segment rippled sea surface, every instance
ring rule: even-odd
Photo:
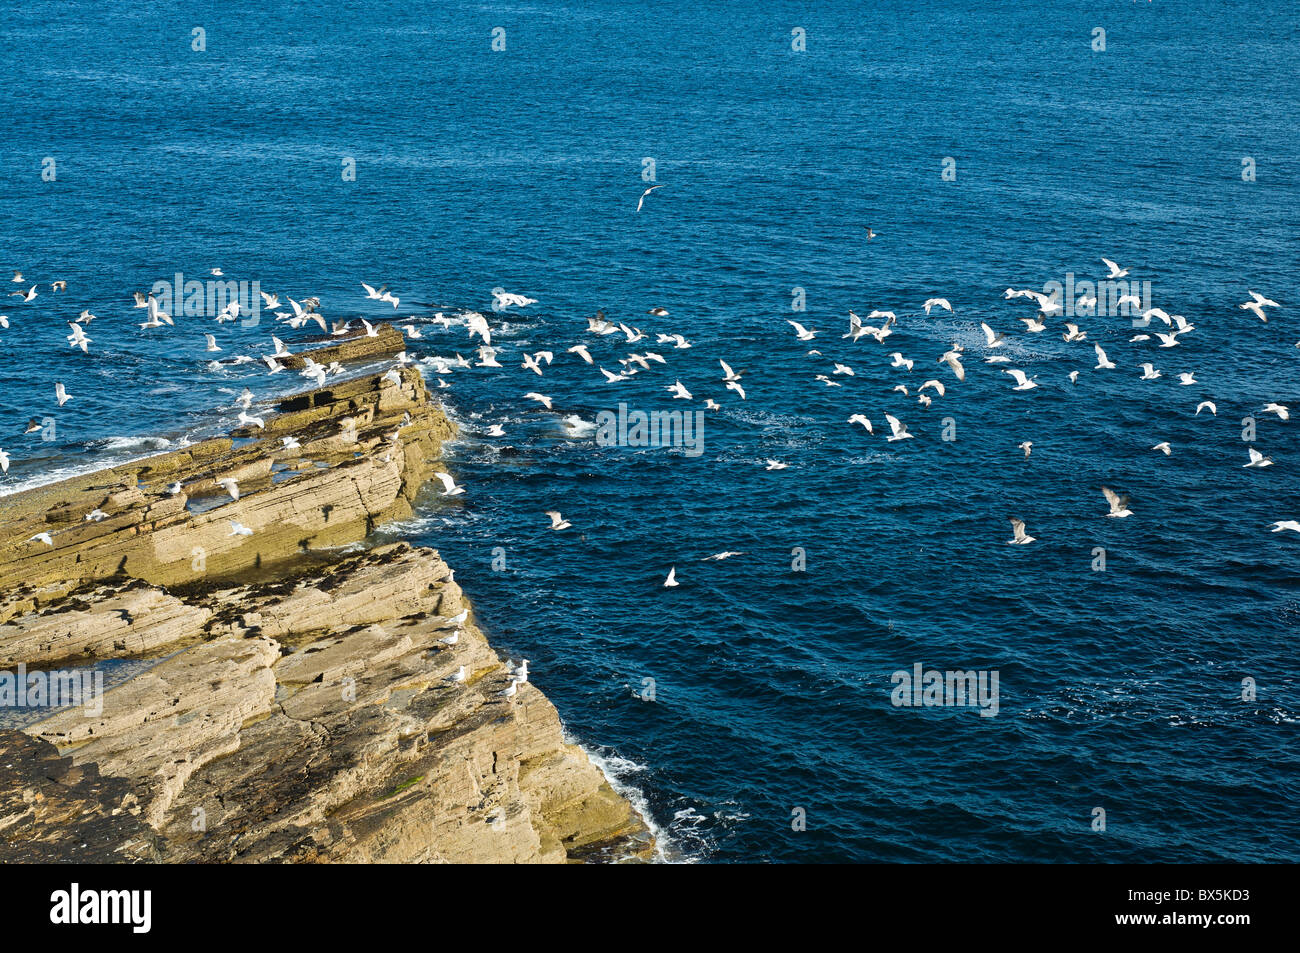
[[[250,366],[209,371],[202,332],[215,332],[227,355],[270,353],[273,329],[292,347],[310,336],[265,321],[256,329],[186,317],[173,329],[140,331],[130,292],[215,268],[285,296],[319,295],[326,316],[414,319],[413,356],[474,354],[463,325],[443,331],[430,316],[475,308],[490,314],[503,368],[456,370],[437,392],[463,429],[446,465],[468,492],[450,501],[429,492],[415,520],[379,532],[437,547],[452,564],[498,649],[524,657],[571,732],[645,805],[669,858],[717,861],[1180,861],[1300,859],[1297,650],[1300,534],[1268,532],[1273,520],[1300,519],[1300,422],[1260,412],[1272,400],[1300,409],[1298,20],[1290,3],[1239,8],[1203,1],[1175,4],[657,3],[648,11],[629,4],[222,4],[1,4],[0,265],[41,283],[37,300],[0,299],[0,445],[14,460],[0,493],[171,446],[232,423],[232,397],[248,385],[262,403],[303,382]],[[1059,316],[1039,335],[1022,329],[1034,306],[1002,291],[1104,277],[1103,254],[1151,284],[1151,302],[1196,324],[1174,349],[1138,341],[1127,317],[1080,318],[1087,342],[1065,343]],[[606,446],[561,421],[613,409],[696,409],[709,396],[723,408],[706,416],[702,451]],[[891,674],[915,666],[999,672],[999,711],[893,706]],[[582,341],[608,370],[631,350],[661,352],[667,361],[614,386],[565,349]],[[886,343],[844,341],[848,311],[894,310],[899,326]],[[651,333],[639,343],[586,333],[595,309]],[[69,349],[65,323],[89,307],[91,354]],[[982,321],[1005,333],[1012,364],[988,364]],[[1106,520],[1102,484],[1131,495],[1133,517]],[[1280,303],[1267,324],[1237,307],[1252,289]],[[489,311],[496,286],[539,299],[505,315]],[[1247,470],[1246,416],[1274,467]],[[523,351],[555,351],[543,378],[518,367]],[[955,340],[965,349],[963,384],[937,359]],[[747,400],[722,388],[719,358],[743,373]],[[30,417],[56,419],[54,441],[20,435]],[[359,281],[393,288],[400,308],[364,299]],[[884,413],[902,418],[916,439],[886,443]],[[1036,543],[1010,547],[1008,516],[1023,517]],[[930,376],[948,386],[927,410],[914,392]],[[647,157],[661,186],[636,213]],[[1036,389],[1014,393],[1006,366],[1037,377]],[[691,349],[655,344],[655,332],[683,333]],[[560,509],[574,528],[552,534],[547,509]],[[955,313],[920,311],[935,294],[951,300]],[[697,399],[676,402],[664,388],[679,379]],[[874,421],[874,437],[845,421],[857,411]],[[1096,341],[1119,367],[1094,371]],[[912,372],[888,366],[896,349],[917,362]],[[856,370],[825,386],[833,359]],[[530,390],[553,397],[553,412],[522,396]],[[800,343],[788,317],[819,332]],[[56,379],[75,400],[54,406]],[[1165,373],[1141,381],[1143,360]]]

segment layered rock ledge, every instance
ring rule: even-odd
[[[377,524],[406,516],[454,427],[431,400],[419,372],[410,368],[338,383],[283,400],[263,430],[252,429],[0,500],[0,668],[85,671],[129,660],[141,670],[103,693],[101,710],[72,705],[0,734],[0,861],[169,862],[553,862],[649,857],[654,842],[640,817],[577,746],[566,742],[555,707],[528,681],[507,696],[512,674],[479,629],[452,571],[434,550],[398,544],[369,548],[359,544]],[[365,358],[394,344],[386,331],[371,347],[354,339],[319,361]],[[236,479],[238,501],[217,480]],[[47,532],[53,545],[30,537]]]

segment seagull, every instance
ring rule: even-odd
[[[1149,380],[1153,380],[1162,376],[1162,372],[1154,369],[1150,362],[1144,362],[1139,366],[1143,369],[1143,373],[1140,379]]]
[[[1021,391],[1031,389],[1037,386],[1034,379],[1028,378],[1022,369],[1005,369],[1003,372],[1011,376],[1017,381],[1017,385],[1012,390]]]
[[[215,335],[211,334],[205,334],[204,336],[207,342],[206,351],[209,352],[221,352],[223,349],[217,345]]]
[[[168,491],[169,495],[174,496],[179,495],[182,491],[182,483],[178,481],[169,486]]]
[[[723,380],[727,382],[734,381],[738,381],[741,379],[741,375],[734,372],[730,365],[725,361],[720,359],[719,363],[724,372],[724,376]]]
[[[868,433],[874,433],[871,421],[864,414],[854,414],[847,419],[850,424],[857,423],[861,424]]]
[[[1267,298],[1254,291],[1249,292],[1253,300],[1239,305],[1241,309],[1248,310],[1255,314],[1263,321],[1267,323],[1267,317],[1264,311],[1264,307],[1281,307],[1278,303]]]
[[[9,295],[19,297],[25,302],[29,302],[38,296],[35,285],[32,285],[28,292],[13,292]]]
[[[939,307],[951,313],[954,310],[948,300],[944,298],[931,298],[926,300],[923,307],[928,317],[933,307]]]
[[[1046,325],[1044,320],[1037,318],[1020,318],[1021,321],[1026,324],[1028,333],[1038,333],[1046,330]]]
[[[663,185],[655,185],[646,189],[639,198],[636,211],[639,213],[641,210],[645,199],[649,194],[655,190],[663,187]]]
[[[1165,334],[1167,333],[1156,332],[1155,336],[1161,340],[1160,348],[1169,348],[1177,345],[1177,332]]]
[[[661,307],[653,307],[647,311],[647,314],[662,317],[668,316],[669,312],[665,309]]]
[[[1243,465],[1244,468],[1264,468],[1273,464],[1271,458],[1265,456],[1257,450],[1253,448],[1248,448],[1249,462]]]
[[[839,387],[842,385],[832,380],[824,374],[815,375],[815,380],[822,382],[828,386]]]
[[[878,235],[874,232],[870,226],[865,226],[867,233],[867,237],[869,241],[873,239]]]
[[[464,487],[457,485],[451,475],[445,472],[440,471],[434,473],[433,476],[440,480],[444,487],[444,496],[454,496],[463,494],[465,491]]]
[[[564,519],[559,511],[545,511],[545,513],[551,520],[551,524],[550,528],[554,531],[561,531],[571,527],[571,522]]]
[[[1113,261],[1104,257],[1100,260],[1107,266],[1109,273],[1106,278],[1111,280],[1127,276],[1129,273],[1127,269],[1122,269]]]
[[[230,536],[249,536],[253,535],[253,530],[244,526],[236,520],[230,519],[231,531]]]
[[[1193,372],[1184,372],[1178,374],[1179,380],[1181,386],[1189,386],[1197,382]]]
[[[960,360],[960,353],[954,350],[950,350],[943,355],[939,360],[940,363],[947,363],[954,373],[959,382],[964,381],[965,375],[965,370]]]
[[[675,566],[669,569],[670,570],[663,584],[663,587],[668,588],[677,587],[679,583],[676,578],[675,573]]]
[[[157,299],[151,293],[147,299],[148,319],[147,325],[152,326],[158,326],[162,323],[174,326],[174,322],[169,314],[160,309]]]
[[[552,399],[551,397],[534,392],[529,392],[523,395],[525,397],[536,401],[542,404],[548,410],[552,409]]]
[[[14,283],[24,283],[24,277],[21,271],[15,271],[11,280]]]
[[[701,561],[721,561],[736,556],[745,555],[745,553],[736,551],[723,551],[703,558]]]
[[[627,380],[628,376],[626,372],[615,374],[600,366],[599,370],[605,377],[607,383],[614,383]]]
[[[519,681],[518,679],[512,679],[509,686],[504,690],[499,693],[502,697],[509,698],[514,697],[517,693]]]
[[[234,501],[238,501],[240,493],[237,480],[230,478],[223,478],[215,481],[216,485],[223,487]]]
[[[1094,343],[1094,347],[1098,360],[1098,362],[1095,369],[1113,369],[1117,366],[1107,358],[1106,354],[1099,344]]]
[[[1027,293],[1037,304],[1040,311],[1045,315],[1049,315],[1063,310],[1062,306],[1053,297],[1037,292],[1031,292]]]
[[[106,519],[108,515],[101,510],[97,508],[84,516],[85,521],[98,522]]]
[[[457,625],[463,624],[468,619],[468,609],[464,609],[454,617],[447,618],[447,620]]]
[[[999,332],[995,333],[987,323],[981,322],[981,327],[986,339],[987,347],[1000,347],[1005,335]]]
[[[914,435],[908,433],[906,426],[899,419],[887,413],[885,416],[893,434],[887,438],[887,442],[893,442],[913,438]]]
[[[1171,453],[1171,447],[1168,441],[1164,441],[1153,446],[1150,449],[1162,452],[1164,455],[1169,456]]]
[[[476,367],[492,367],[499,368],[503,366],[496,359],[497,349],[485,345],[478,348],[479,361]]]
[[[588,364],[594,363],[593,359],[587,347],[581,343],[567,349],[567,353],[572,353],[576,354]]]
[[[1013,529],[1013,539],[1006,542],[1011,545],[1025,545],[1034,542],[1036,538],[1025,534],[1025,524],[1022,520],[1013,517],[1008,519]]]
[[[813,330],[806,329],[801,323],[788,319],[787,322],[795,328],[798,339],[803,341],[812,340],[815,336],[817,332]]]
[[[1211,401],[1206,400],[1197,405],[1195,415],[1199,415],[1202,409],[1208,408],[1211,414],[1217,416],[1217,406]]]
[[[88,353],[88,345],[93,342],[85,333],[81,326],[74,323],[68,323],[73,332],[65,338],[73,348],[80,347],[83,353]]]
[[[242,426],[255,426],[259,429],[265,429],[264,420],[258,417],[252,416],[245,412],[240,412],[238,419],[238,423]]]
[[[494,288],[492,292],[494,299],[494,309],[498,310],[509,307],[524,307],[528,305],[537,303],[537,299],[533,299],[520,294],[510,293],[501,288]]]
[[[60,383],[56,383],[55,388],[56,398],[59,406],[61,407],[69,401],[75,399],[71,395],[67,394],[64,384]]]
[[[284,450],[300,449],[301,445],[297,438],[292,436],[281,437]]]
[[[720,405],[712,398],[706,398],[705,403],[706,409],[713,410],[720,410]]]
[[[1069,373],[1068,377],[1072,384],[1076,384],[1080,372],[1076,370]]]
[[[1032,445],[1033,445],[1031,441],[1025,441],[1018,445],[1019,449],[1023,450],[1026,461],[1030,456]]]
[[[1132,511],[1128,508],[1129,496],[1121,496],[1108,487],[1103,486],[1102,491],[1109,505],[1108,517],[1123,518],[1132,515]]]
[[[439,639],[440,643],[448,645],[454,645],[458,643],[460,635],[460,630],[457,630],[450,635],[443,638]]]
[[[1291,530],[1300,533],[1300,521],[1294,520],[1278,521],[1272,524],[1273,527],[1271,531],[1275,533],[1285,530]]]
[[[453,675],[448,676],[448,680],[457,683],[463,683],[466,678],[466,670],[464,665],[461,665]]]
[[[725,385],[726,388],[734,391],[739,394],[742,400],[747,399],[744,389],[738,381],[727,381]]]
[[[469,312],[464,315],[468,333],[472,336],[476,334],[481,338],[484,345],[491,345],[491,331],[485,316],[478,312]]]
[[[269,370],[270,375],[284,370],[283,365],[279,364],[271,355],[263,355],[262,360]]]
[[[893,352],[890,356],[892,359],[891,367],[904,367],[911,372],[914,365],[914,361],[910,359],[904,358],[901,352]]]
[[[501,424],[491,424],[486,432],[486,436],[499,437],[505,436],[505,430]]]
[[[7,473],[10,466],[10,458],[5,451],[0,450],[0,472]]]
[[[1287,406],[1276,403],[1270,403],[1264,406],[1263,411],[1275,413],[1281,420],[1285,421],[1289,419],[1289,410]]]
[[[38,541],[43,543],[49,546],[53,546],[53,541],[51,536],[48,532],[43,532],[35,535],[28,540],[29,542]]]
[[[944,396],[946,392],[944,385],[940,381],[933,379],[929,379],[922,383],[918,389],[918,393],[929,387],[934,389],[939,396]]]
[[[765,460],[766,465],[765,469],[769,471],[783,470],[787,468],[788,464],[770,458]]]
[[[664,388],[672,393],[674,399],[693,399],[691,394],[680,381],[676,381],[673,385]]]
[[[1066,322],[1067,331],[1062,337],[1067,342],[1076,342],[1085,340],[1087,336],[1086,332],[1080,330],[1077,325]]]

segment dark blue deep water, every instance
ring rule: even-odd
[[[424,328],[412,356],[474,354],[464,326],[441,330],[429,317],[473,307],[490,315],[503,369],[455,370],[439,393],[464,430],[447,463],[468,493],[448,502],[430,492],[417,521],[381,532],[437,547],[452,564],[499,650],[525,656],[572,733],[644,801],[669,857],[721,861],[1298,861],[1300,535],[1268,527],[1300,516],[1300,422],[1261,412],[1273,400],[1300,412],[1300,97],[1297,5],[1193,2],[909,3],[264,3],[0,4],[0,265],[41,283],[37,300],[0,299],[0,445],[14,460],[0,492],[163,448],[230,422],[232,396],[247,385],[262,403],[303,382],[253,366],[207,371],[202,332],[214,332],[227,353],[268,354],[272,330],[293,346],[310,336],[264,319],[256,329],[186,317],[174,329],[140,330],[129,296],[179,272],[202,278],[213,267],[289,297],[319,296],[327,317],[404,317]],[[1125,316],[1080,318],[1087,341],[1065,343],[1059,315],[1038,335],[1017,321],[1035,310],[1002,290],[1104,277],[1104,255],[1151,284],[1151,302],[1197,326],[1169,350],[1141,341]],[[723,406],[706,418],[703,451],[599,446],[560,423],[614,408],[681,409],[664,388],[675,381]],[[1000,711],[892,706],[891,673],[914,666],[999,671]],[[610,370],[631,350],[661,352],[667,361],[614,386],[565,349],[581,341]],[[844,340],[849,311],[894,310],[899,325],[886,342]],[[651,332],[648,342],[588,334],[584,318],[597,310]],[[96,313],[89,356],[66,346],[67,322],[85,307]],[[988,364],[981,321],[1005,333],[1012,364]],[[1103,483],[1131,495],[1133,517],[1107,520]],[[496,286],[539,299],[506,315],[490,312]],[[1267,324],[1237,307],[1253,289],[1279,302]],[[1274,467],[1246,470],[1245,416]],[[965,348],[965,383],[936,361],[954,340]],[[543,378],[519,368],[522,351],[557,352]],[[747,401],[722,388],[719,358],[743,372]],[[362,279],[400,294],[398,311],[362,297]],[[58,420],[52,442],[20,434],[31,415]],[[855,368],[835,389],[814,380],[834,359]],[[885,412],[904,419],[916,439],[886,443]],[[1023,517],[1037,543],[1007,547],[1011,515]],[[662,186],[635,212],[647,156]],[[926,410],[914,388],[932,376],[948,387]],[[1038,376],[1036,390],[1013,392],[1007,366]],[[575,526],[552,534],[542,511],[555,508]],[[655,344],[654,332],[681,332],[693,348]],[[948,297],[956,313],[920,311],[929,296]],[[52,401],[56,379],[77,398],[61,410]],[[874,437],[845,421],[857,411],[874,421]],[[1119,365],[1094,371],[1094,341]],[[554,397],[553,413],[522,396],[532,389]],[[896,349],[917,362],[913,372],[888,366]],[[788,317],[820,332],[800,343]],[[206,51],[191,50],[192,28],[206,30]],[[1141,381],[1143,360],[1165,375]]]

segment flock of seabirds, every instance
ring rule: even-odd
[[[669,361],[664,353],[693,347],[681,333],[647,332],[599,313],[586,319],[592,341],[575,343],[562,352],[570,360],[591,366],[612,386]],[[489,316],[471,309],[452,316],[440,311],[427,322],[411,314],[400,327],[407,341],[420,341],[431,325],[465,328],[470,348],[477,345],[477,362],[463,357],[430,356],[417,361],[435,374],[439,388],[451,387],[445,378],[455,371],[470,368],[502,368]],[[325,320],[318,298],[287,299],[287,310],[278,296],[259,292],[265,307],[283,324],[296,330],[313,323],[328,337],[379,333],[379,326],[364,318]],[[867,338],[875,348],[863,351],[865,359],[911,374],[918,360],[886,348],[899,323],[894,311],[871,310],[864,319],[850,310],[848,332],[840,336],[852,345]],[[1116,304],[1140,315],[1151,333],[1141,331],[1130,338],[1162,350],[1174,348],[1196,328],[1183,317],[1146,304],[1132,293],[1119,297]],[[924,408],[966,380],[968,355],[956,341],[933,362],[942,368],[914,388],[902,382],[892,388]],[[1003,296],[1008,301],[1022,299],[1032,306],[1018,320],[1025,325],[1024,335],[1046,333],[1054,316],[1063,314],[1060,298],[1032,290],[1007,288]],[[257,358],[243,353],[228,359],[210,357],[207,367],[211,371],[260,361],[272,376],[285,370],[282,360],[293,355],[279,337],[270,335],[274,350]],[[1092,372],[1126,373],[1076,323],[1064,321],[1064,341],[1091,347],[1095,359]],[[153,294],[134,293],[134,306],[147,312],[139,327],[145,331],[176,325]],[[857,374],[850,364],[827,358],[815,347],[806,354],[830,364],[812,379],[830,388]],[[743,377],[726,360],[718,359],[722,399],[747,400]],[[995,367],[1015,363],[1001,350],[1008,336],[981,322],[986,347],[983,361]],[[69,325],[68,346],[90,355],[93,340],[86,330],[97,317],[86,309]],[[550,371],[558,356],[551,349],[519,353],[521,371],[542,378]],[[321,387],[330,377],[346,373],[340,364],[321,365],[304,353],[302,375]],[[500,314],[537,304],[536,299],[495,288],[492,312]],[[1251,290],[1248,299],[1237,306],[1266,323],[1278,302]],[[610,356],[611,371],[591,351],[598,340],[612,338],[621,346],[642,345],[621,358]],[[1107,486],[1101,487],[1109,518],[1133,516],[1128,497]],[[237,401],[239,426],[263,428],[264,420],[250,413],[255,396],[245,387]],[[1000,367],[1013,391],[1026,391],[1037,387],[1037,378],[1016,367]],[[40,296],[39,286],[15,271],[11,282],[22,287],[9,295],[29,305]],[[386,287],[362,283],[365,298],[399,309],[401,299]],[[890,443],[914,438],[906,423],[892,413],[883,413]],[[1013,546],[1035,543],[1020,517],[1010,517]],[[813,342],[821,332],[788,318],[798,343]],[[1244,468],[1261,469],[1273,465],[1273,460],[1249,446]],[[955,311],[948,299],[933,296],[922,304],[924,314]],[[466,492],[450,473],[436,472],[446,497]],[[215,319],[219,326],[239,320],[241,303],[231,301]],[[679,379],[664,387],[674,400],[692,401],[696,398]],[[846,422],[874,436],[877,427],[865,413],[853,413]],[[53,399],[60,408],[76,398],[62,381],[53,383]],[[558,510],[548,510],[551,531],[562,532],[573,526]],[[400,383],[396,368],[418,362],[403,350],[386,376]],[[1151,359],[1138,365],[1143,381],[1164,376]],[[1075,303],[1075,313],[1094,313],[1096,296],[1084,294]],[[216,356],[224,351],[215,333],[203,333],[206,353]],[[1300,531],[1300,519],[1283,519],[1272,523],[1272,532]],[[521,395],[551,411],[553,398],[532,389]],[[1126,277],[1130,272],[1104,257],[1109,282]],[[1270,401],[1261,410],[1288,421],[1289,407]],[[1194,415],[1218,413],[1213,399],[1197,403]],[[236,480],[217,480],[235,501],[240,497]],[[250,536],[254,531],[231,519],[231,536]],[[1193,371],[1177,373],[1180,386],[1198,384]],[[52,295],[67,294],[67,282],[59,279],[49,284]],[[563,419],[570,432],[587,424],[575,415]],[[41,532],[27,542],[53,546],[52,536]],[[503,425],[493,424],[483,432],[489,437],[505,436]],[[1169,456],[1173,451],[1169,441],[1161,441],[1150,449]],[[712,395],[701,402],[707,410],[718,411],[722,405]],[[669,588],[679,585],[674,565],[662,584]],[[0,447],[0,473],[9,471],[10,456]],[[666,309],[654,306],[646,314],[657,319],[670,317]],[[776,459],[765,460],[767,470],[785,469],[788,464]],[[744,554],[724,550],[705,559],[720,560]],[[282,437],[285,452],[299,447],[295,437]],[[0,330],[22,319],[0,314]],[[1027,440],[1016,447],[1028,458],[1034,445]],[[34,417],[25,430],[29,435],[43,428]],[[108,515],[96,510],[85,518],[99,521]],[[1077,382],[1081,370],[1069,371],[1071,385]],[[181,485],[173,484],[171,494],[182,493]],[[211,269],[213,277],[225,277],[220,269]]]

